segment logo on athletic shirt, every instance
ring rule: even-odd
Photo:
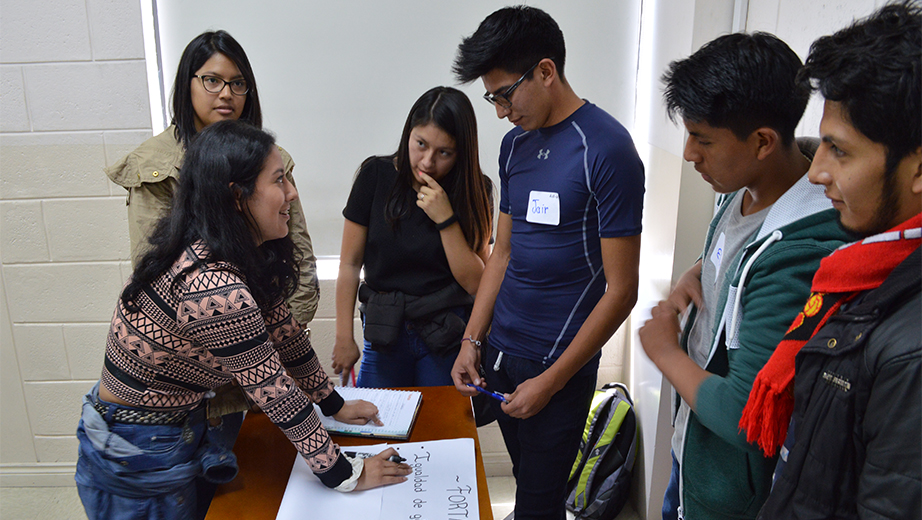
[[[542,160],[547,160],[551,151],[549,150],[551,149],[539,149],[539,151],[537,155],[537,159]]]

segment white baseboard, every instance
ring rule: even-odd
[[[506,476],[512,476],[512,464],[507,453],[483,453],[483,459],[485,473],[487,477]]]
[[[73,461],[68,463],[7,464],[0,464],[0,487],[64,487],[75,486],[74,476],[76,465]]]

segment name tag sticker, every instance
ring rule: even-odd
[[[719,274],[720,269],[724,254],[725,242],[725,234],[722,232],[719,236],[710,256],[710,261],[715,267],[715,272]],[[718,276],[715,276],[715,285],[717,281]]]
[[[556,226],[560,224],[560,206],[558,193],[538,191],[531,191],[529,197],[526,215],[526,220],[532,223]]]

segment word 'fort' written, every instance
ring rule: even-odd
[[[444,512],[448,518],[469,518],[471,511],[469,507],[469,500],[472,496],[473,489],[471,485],[461,483],[461,476],[455,474],[454,481],[458,485],[444,490],[446,494],[441,493],[437,504],[430,504],[431,501],[420,495],[413,499],[413,508],[420,511],[409,516],[409,520],[427,520],[427,510],[431,509],[433,514]],[[427,452],[414,455],[414,459],[410,465],[413,469],[413,492],[419,494],[426,494],[428,490],[429,477],[426,473],[426,467],[431,458],[431,453]],[[443,518],[440,513],[439,518]]]

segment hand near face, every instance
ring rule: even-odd
[[[420,187],[416,203],[427,215],[436,224],[441,223],[450,218],[454,213],[447,194],[435,180],[427,174],[420,172],[419,177],[423,180],[424,184]]]

